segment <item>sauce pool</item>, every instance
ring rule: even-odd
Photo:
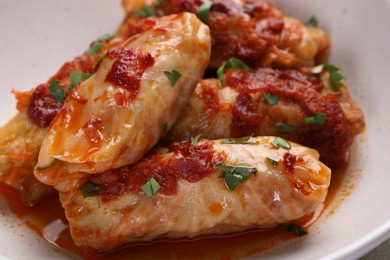
[[[188,259],[192,258],[233,259],[241,258],[253,255],[265,251],[274,247],[282,241],[297,239],[294,235],[277,229],[259,230],[253,230],[232,234],[208,236],[204,236],[193,239],[182,239],[174,240],[162,239],[144,243],[134,243],[127,246],[116,251],[99,255],[92,252],[86,252],[79,248],[73,243],[62,206],[57,196],[51,198],[44,201],[33,207],[26,206],[23,204],[18,191],[0,182],[0,195],[7,203],[10,209],[15,213],[17,217],[23,220],[27,226],[39,236],[63,249],[68,250],[86,259],[104,259],[108,257],[111,259],[122,259],[131,257],[131,259],[151,259],[157,257],[161,259]],[[333,170],[332,181],[324,207],[329,208],[332,203],[336,198],[343,185],[344,176],[347,169],[347,165]],[[314,222],[318,217],[320,212],[316,212],[295,222],[297,224],[306,228]]]

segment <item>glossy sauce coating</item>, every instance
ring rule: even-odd
[[[141,51],[132,49],[116,49],[109,52],[107,57],[115,60],[106,78],[106,82],[109,82],[113,84],[118,87],[123,87],[131,92],[130,98],[129,96],[130,101],[134,99],[139,90],[141,77],[146,69],[154,64],[154,60],[150,53],[142,53]],[[121,101],[117,102],[118,103],[122,103]]]
[[[236,70],[232,69],[227,72],[226,81],[229,86],[239,89],[240,93],[237,98],[233,110],[233,119],[232,130],[233,136],[241,136],[256,133],[259,126],[262,122],[262,117],[267,116],[258,112],[258,107],[260,102],[266,102],[264,99],[264,94],[274,94],[281,100],[286,100],[294,103],[298,105],[302,121],[294,124],[296,128],[292,133],[288,133],[283,136],[289,139],[316,149],[332,158],[325,158],[326,162],[336,165],[337,155],[342,160],[352,141],[351,129],[344,112],[339,101],[340,92],[328,93],[324,95],[321,93],[324,87],[322,80],[309,74],[303,73],[295,70],[281,71],[275,70],[270,73],[260,70],[255,73],[250,73],[245,70]],[[316,115],[318,113],[326,114],[326,119],[324,125],[304,124],[303,120],[307,117]],[[280,122],[284,123],[284,119],[280,117]],[[329,150],[336,152],[332,155]]]
[[[231,57],[235,57],[242,60],[247,64],[255,67],[261,65],[263,60],[269,52],[271,47],[277,43],[281,37],[284,26],[283,16],[281,12],[274,8],[272,4],[255,1],[247,1],[246,5],[230,0],[228,1],[214,1],[210,11],[208,24],[212,33],[213,45],[212,52],[214,56],[218,53],[224,61]],[[173,12],[181,12],[185,11],[190,12],[197,13],[204,1],[194,0],[178,0],[176,1],[171,1]],[[240,34],[235,32],[236,28],[240,30]],[[233,26],[232,30],[227,29]]]
[[[57,100],[49,91],[49,84],[42,84],[36,87],[31,97],[30,102],[28,108],[28,113],[31,120],[38,126],[43,128],[48,127],[51,122],[57,114],[62,106],[63,102]],[[62,86],[63,89],[67,86]]]
[[[59,237],[53,242],[61,248],[66,249],[86,259],[104,259],[108,257],[112,259],[120,259],[131,256],[132,259],[145,259],[145,257],[182,258],[205,257],[209,257],[221,259],[229,259],[250,256],[272,248],[284,240],[294,239],[293,235],[277,229],[267,230],[253,230],[249,232],[242,232],[231,235],[217,236],[204,236],[197,239],[171,240],[157,240],[152,243],[137,243],[123,248],[119,251],[99,256],[92,252],[82,250],[74,245],[70,236],[68,229],[58,231]],[[6,201],[19,218],[25,219],[27,226],[40,236],[43,236],[43,231],[46,226],[60,219],[63,223],[67,224],[62,208],[56,197],[45,201],[34,208],[23,206],[19,198],[17,191],[5,185],[0,184],[0,194]],[[332,180],[328,196],[325,203],[326,209],[331,206],[337,192],[341,191],[343,177],[347,168],[345,166],[335,170],[337,172]],[[295,223],[301,226],[306,227],[312,223],[319,216],[317,214],[303,218]]]
[[[214,139],[234,137],[275,135],[318,150],[324,163],[333,166],[344,163],[348,156],[348,151],[354,136],[363,131],[364,127],[364,117],[361,111],[350,98],[346,86],[339,89],[333,89],[329,80],[323,75],[313,75],[308,67],[297,70],[282,70],[262,68],[250,71],[237,69],[229,69],[225,71],[225,78],[226,86],[222,86],[218,79],[207,79],[200,82],[197,87],[187,109],[167,135],[165,139],[169,141],[178,140],[187,140],[199,134],[208,139]],[[315,118],[319,114],[325,115],[324,122],[320,123],[306,123],[306,118],[311,117]],[[272,96],[276,99],[275,103],[270,103],[267,96]]]
[[[174,195],[177,191],[177,179],[183,179],[192,183],[197,182],[216,170],[214,166],[217,163],[223,161],[223,155],[216,153],[213,149],[211,142],[197,146],[193,146],[190,142],[184,141],[184,142],[171,143],[170,150],[175,158],[166,158],[157,153],[147,157],[137,164],[109,170],[103,173],[88,178],[86,179],[101,188],[96,194],[102,196],[105,201],[115,198],[127,192],[131,192],[135,194],[142,192],[140,187],[153,177],[161,186],[159,193],[166,195]]]

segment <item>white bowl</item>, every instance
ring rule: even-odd
[[[390,102],[390,0],[367,1],[363,0],[339,0],[319,1],[299,0],[291,1],[275,0],[277,6],[288,15],[305,20],[314,14],[320,22],[320,26],[330,33],[333,43],[331,58],[331,63],[343,69],[352,95],[363,110],[366,118],[367,126],[365,133],[355,139],[347,181],[341,191],[350,195],[340,194],[311,229],[311,234],[306,238],[283,243],[272,249],[256,256],[260,258],[295,259],[353,259],[361,256],[390,237],[390,168],[387,164],[390,145]],[[0,98],[0,124],[5,123],[15,112],[15,101],[9,89],[27,90],[47,80],[66,61],[83,52],[91,41],[98,36],[108,32],[113,32],[123,17],[119,1],[97,0],[42,0],[38,1],[18,0],[0,0],[0,83],[3,93]],[[51,258],[64,259],[75,257],[62,250],[57,250],[30,230],[10,212],[4,202],[0,200],[0,258],[23,259],[47,259]]]

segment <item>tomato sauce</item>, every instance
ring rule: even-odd
[[[352,138],[350,125],[344,113],[339,100],[340,94],[336,92],[324,93],[324,84],[320,78],[312,75],[304,69],[300,70],[288,70],[284,71],[273,69],[258,69],[252,72],[238,69],[228,69],[225,74],[226,84],[230,87],[235,88],[238,93],[232,112],[232,136],[237,137],[251,135],[277,135],[306,146],[314,148],[320,152],[322,161],[329,166],[335,166],[345,163],[344,159],[352,142]],[[294,119],[294,130],[285,134],[276,127],[277,123],[285,123],[287,113],[293,109],[297,110],[297,119]],[[327,114],[324,124],[305,124],[304,119],[311,116],[315,116],[319,113]],[[279,104],[272,106],[265,102],[264,94],[275,94],[278,98]],[[263,124],[265,116],[268,120]],[[279,117],[273,118],[276,113]]]
[[[105,201],[113,199],[127,192],[137,193],[141,192],[141,187],[149,180],[153,178],[159,183],[160,187],[159,193],[166,195],[173,195],[177,193],[177,182],[179,178],[191,183],[199,181],[216,170],[214,165],[225,160],[225,156],[214,151],[212,147],[212,142],[208,141],[204,143],[195,146],[187,141],[183,142],[175,142],[171,144],[169,148],[172,155],[168,157],[158,153],[151,154],[137,164],[109,170],[101,174],[91,176],[86,180],[100,187],[97,193]]]
[[[34,123],[40,127],[48,127],[51,122],[54,118],[62,106],[63,102],[57,100],[49,91],[49,84],[45,83],[40,85],[36,87],[31,97],[30,102],[28,108],[28,114],[30,118]]]
[[[226,60],[232,57],[240,59],[250,66],[257,66],[262,65],[262,63],[270,51],[272,46],[282,42],[282,33],[284,29],[284,25],[283,14],[270,3],[247,0],[244,5],[232,0],[226,0],[224,1],[212,1],[213,4],[209,11],[209,19],[207,23],[210,28],[212,39],[212,55],[216,56],[216,60]],[[170,1],[164,1],[158,9],[163,14],[168,14],[184,12],[191,12],[196,14],[203,3],[202,0],[174,0]]]
[[[141,77],[146,69],[154,64],[154,60],[150,53],[144,53],[138,50],[130,49],[114,49],[108,53],[107,58],[113,59],[115,60],[106,78],[106,82],[109,82],[113,84],[118,87],[121,87],[131,92],[129,99],[129,101],[133,100],[137,94],[139,90]]]
[[[271,249],[284,241],[297,239],[293,234],[277,229],[257,230],[253,230],[231,234],[208,236],[203,236],[193,239],[178,239],[174,240],[166,239],[161,239],[145,243],[134,243],[115,251],[99,255],[93,252],[83,250],[74,245],[70,235],[69,228],[66,228],[67,221],[64,215],[64,211],[57,196],[48,199],[33,207],[28,207],[23,204],[18,191],[0,182],[0,195],[7,203],[16,216],[23,220],[31,230],[44,239],[48,239],[45,235],[45,228],[54,223],[63,223],[58,228],[58,237],[51,242],[63,249],[68,250],[86,259],[122,259],[126,258],[137,259],[153,259],[157,257],[161,259],[234,259],[246,257]],[[347,169],[347,165],[334,170],[332,181],[327,198],[325,202],[325,209],[330,209],[334,211],[332,207],[338,195],[343,189],[343,179]],[[318,211],[295,222],[295,224],[307,228],[317,219],[322,211],[322,207]]]

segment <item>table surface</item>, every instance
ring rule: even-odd
[[[362,260],[385,260],[390,259],[390,239],[389,239],[373,250],[361,258],[359,259]]]

